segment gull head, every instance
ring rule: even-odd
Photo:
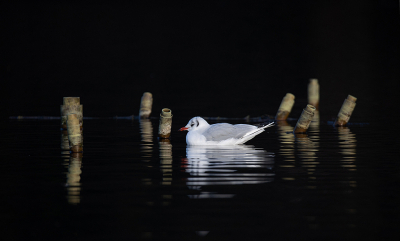
[[[190,132],[191,131],[199,130],[205,128],[209,126],[209,125],[206,120],[205,120],[201,117],[193,117],[188,123],[185,127],[180,128],[179,131],[184,131],[186,130]]]

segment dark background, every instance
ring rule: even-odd
[[[318,78],[321,86],[321,115],[334,118],[348,93],[358,97],[355,117],[378,116],[385,118],[396,115],[397,110],[390,100],[395,100],[399,86],[399,1],[360,1],[265,1],[256,3],[231,1],[216,1],[212,3],[189,2],[179,3],[164,2],[150,3],[87,3],[73,2],[51,3],[28,3],[16,1],[1,4],[2,46],[2,89],[1,113],[4,117],[21,115],[30,116],[58,116],[63,96],[80,96],[85,116],[120,116],[138,114],[140,99],[145,90],[154,94],[153,116],[157,116],[162,107],[171,108],[175,116],[191,117],[195,115],[238,117],[249,115],[275,114],[283,96],[289,91],[296,95],[296,111],[300,112],[306,103],[308,78]]]

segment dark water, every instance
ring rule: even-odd
[[[33,238],[44,240],[151,240],[164,239],[187,240],[301,240],[315,238],[322,240],[399,240],[400,214],[398,142],[391,123],[387,121],[369,121],[351,123],[348,127],[334,128],[328,120],[313,122],[307,135],[295,136],[290,133],[296,122],[282,123],[269,129],[243,146],[229,147],[186,147],[185,133],[176,131],[189,120],[174,118],[171,142],[162,142],[157,139],[158,120],[145,121],[113,120],[84,120],[84,152],[82,156],[61,152],[61,134],[58,120],[26,121],[8,121],[3,123],[1,141],[1,160],[0,167],[2,236],[7,240],[27,240]]]

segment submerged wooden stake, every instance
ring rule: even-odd
[[[80,127],[79,120],[76,114],[71,114],[67,116],[67,123],[68,137],[70,144],[70,150],[73,152],[83,152],[82,139],[81,131]]]
[[[294,101],[295,97],[293,94],[289,93],[287,93],[283,99],[278,109],[278,111],[275,118],[277,120],[286,120],[289,115],[294,104]]]
[[[308,87],[308,103],[312,105],[318,109],[319,103],[319,84],[317,79],[310,79],[310,81]]]
[[[171,133],[172,117],[172,112],[170,109],[166,108],[163,108],[160,115],[159,128],[159,133],[158,133],[160,138],[169,138]]]
[[[141,103],[140,107],[139,116],[141,119],[145,119],[149,117],[151,113],[152,109],[153,98],[151,93],[149,92],[145,92],[142,97],[141,99]]]
[[[306,132],[313,118],[316,108],[310,104],[309,103],[303,111],[294,129],[294,133],[302,133]]]
[[[357,98],[351,95],[348,95],[348,96],[345,100],[339,112],[334,124],[336,126],[343,126],[347,124],[348,123],[354,109],[356,105],[356,102]]]

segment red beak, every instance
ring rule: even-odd
[[[183,127],[178,130],[180,131],[184,131],[190,129],[187,127]]]

